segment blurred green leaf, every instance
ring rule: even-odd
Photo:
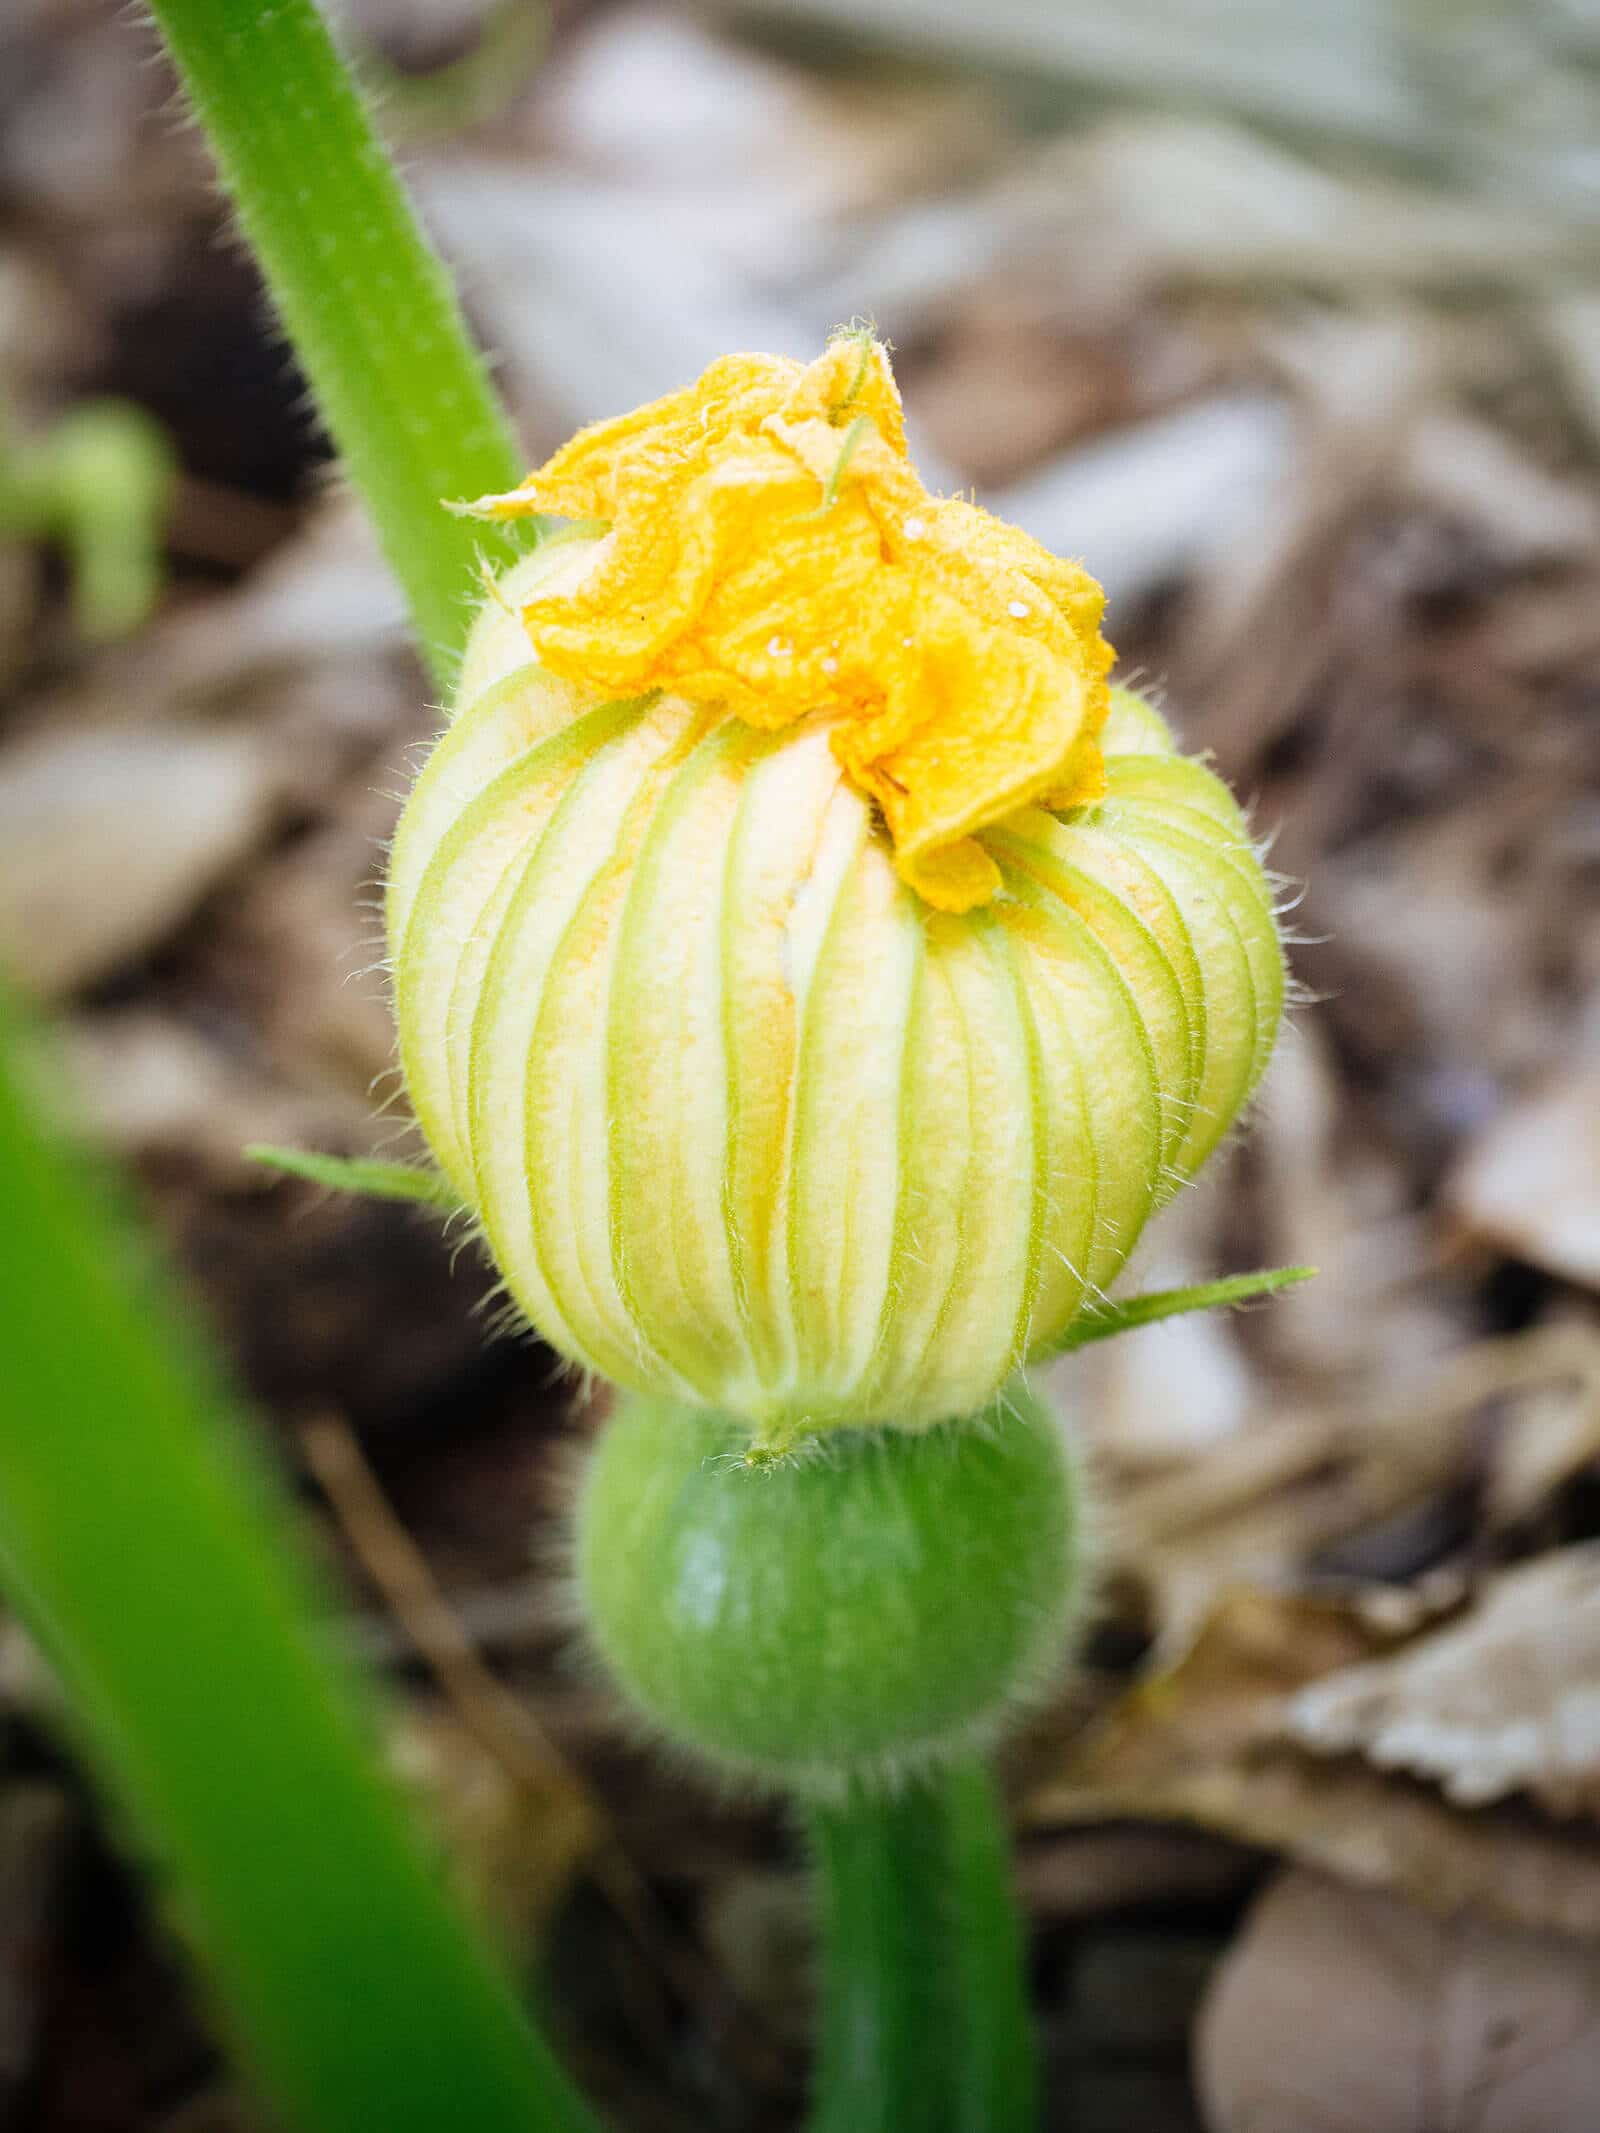
[[[490,121],[515,99],[545,52],[551,29],[550,7],[541,0],[497,0],[485,16],[475,42],[459,56],[419,74],[394,65],[374,46],[357,47],[351,54],[352,69],[381,117],[382,132],[389,141],[405,147]]]
[[[434,2133],[445,2127],[576,2132],[591,2123],[475,1934],[446,1897],[378,1763],[374,1720],[330,1658],[319,1607],[277,1483],[234,1418],[208,1358],[104,1178],[39,1130],[17,1080],[19,1020],[0,1003],[0,1586],[62,1676],[92,1764],[170,1879],[228,2029],[283,2123],[301,2133]]]
[[[0,438],[0,533],[58,542],[68,558],[76,616],[85,635],[102,641],[128,633],[146,619],[159,597],[163,577],[162,534],[175,474],[172,455],[164,433],[144,411],[118,400],[93,400],[72,409],[37,439]]]

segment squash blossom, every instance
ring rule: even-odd
[[[882,346],[853,333],[808,366],[764,355],[722,358],[689,389],[581,433],[516,490],[470,507],[498,518],[547,513],[575,522],[491,587],[466,653],[454,717],[410,795],[393,850],[387,912],[404,1071],[421,1129],[482,1228],[513,1297],[557,1350],[627,1386],[723,1411],[772,1448],[833,1425],[923,1424],[978,1410],[1121,1269],[1149,1214],[1215,1147],[1260,1077],[1280,1019],[1284,976],[1269,890],[1240,810],[1210,770],[1181,756],[1155,710],[1109,683],[1100,586],[971,503],[925,492],[907,455],[899,397]]]

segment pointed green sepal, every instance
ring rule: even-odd
[[[248,1159],[263,1166],[340,1192],[423,1205],[448,1213],[458,1212],[462,1204],[458,1194],[443,1173],[432,1167],[366,1158],[344,1158],[316,1152],[254,1143],[243,1151]]]
[[[1263,1270],[1227,1277],[1208,1283],[1150,1292],[1127,1299],[1087,1306],[1057,1339],[1030,1357],[1031,1364],[1050,1360],[1087,1345],[1174,1316],[1202,1310],[1236,1305],[1292,1287],[1314,1276],[1317,1268],[1299,1266]]]

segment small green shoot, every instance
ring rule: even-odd
[[[115,399],[84,401],[36,438],[0,434],[0,536],[51,541],[63,550],[69,566],[75,619],[86,638],[104,642],[129,633],[147,618],[159,598],[163,576],[162,535],[175,475],[172,454],[161,427],[139,408]]]

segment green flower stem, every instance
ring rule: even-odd
[[[1040,2104],[1037,2053],[1031,2019],[1022,1922],[1014,1891],[1011,1849],[1002,1803],[991,1771],[981,1761],[955,1765],[944,1779],[949,1904],[953,1915],[950,1937],[956,2049],[949,2121],[951,2133],[1030,2133],[1038,2125]]]
[[[823,1957],[823,1999],[816,2101],[810,2133],[1032,2133],[1038,2122],[1038,2078],[1026,1990],[1021,1926],[1011,1885],[1010,1851],[993,1781],[985,1765],[970,1760],[890,1794],[857,1790],[842,1804],[812,1806],[808,1826],[817,1875]]]
[[[374,1757],[376,1731],[334,1666],[283,1504],[151,1275],[119,1210],[32,1122],[15,1075],[15,1019],[0,1009],[0,1586],[60,1671],[92,1763],[170,1882],[178,1921],[193,1936],[242,2060],[290,2133],[441,2133],[581,2133],[593,2123],[523,2016],[510,1985],[443,1893]]]
[[[481,552],[502,563],[513,551],[493,529],[470,526],[441,508],[442,502],[514,487],[521,471],[513,437],[467,329],[449,279],[423,233],[313,0],[151,0],[155,13],[322,414],[410,603],[419,636],[441,688],[448,688],[466,631]]]
[[[841,1805],[814,1805],[807,1816],[816,1874],[822,1951],[822,1992],[816,2103],[810,2133],[945,2133],[950,2089],[945,2000],[939,1955],[944,1943],[943,1820],[938,1793],[919,1781],[894,1794],[858,1791]]]

